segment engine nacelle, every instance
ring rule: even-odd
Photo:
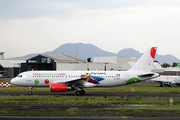
[[[64,92],[72,90],[72,88],[67,86],[68,85],[64,84],[52,83],[51,85],[50,83],[50,88],[51,92]]]
[[[166,86],[171,87],[171,82],[164,82],[163,84]]]

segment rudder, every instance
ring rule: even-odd
[[[154,59],[156,54],[157,48],[158,47],[152,47],[148,49],[140,58],[133,66],[131,66],[133,67],[128,70],[133,70],[134,71],[135,70],[141,72],[151,72],[153,64]]]

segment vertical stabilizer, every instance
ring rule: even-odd
[[[148,49],[140,58],[132,67],[133,68],[128,69],[130,70],[142,72],[151,72],[153,64],[154,59],[156,54],[157,47],[152,47]]]

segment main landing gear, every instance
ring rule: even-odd
[[[32,95],[32,91],[33,87],[29,87],[29,91],[28,94],[31,95]]]
[[[81,90],[78,90],[74,93],[77,95],[85,95],[85,89],[84,91],[81,87]],[[31,95],[32,95],[32,91],[33,87],[29,87],[29,91],[28,94]]]
[[[85,90],[81,89],[82,90],[78,90],[74,93],[77,95],[85,95]]]

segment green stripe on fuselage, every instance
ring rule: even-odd
[[[130,78],[126,83],[126,84],[130,84],[140,82],[140,80],[139,79],[134,77],[135,78]]]

